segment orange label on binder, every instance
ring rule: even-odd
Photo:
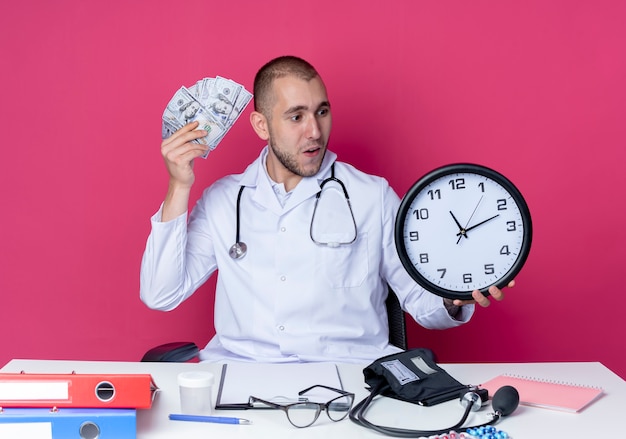
[[[137,409],[150,408],[155,395],[158,388],[150,374],[39,374],[17,373],[0,373],[0,407],[54,407],[107,408],[133,408]]]

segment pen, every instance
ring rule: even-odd
[[[174,414],[170,414],[169,417],[170,420],[186,421],[199,422],[215,423],[226,424],[240,424],[244,425],[251,424],[250,420],[246,419],[231,417],[224,417],[208,416],[196,415]]]

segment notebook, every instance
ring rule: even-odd
[[[536,378],[504,374],[496,377],[480,385],[480,387],[487,389],[491,396],[502,386],[509,385],[516,388],[520,396],[520,404],[571,412],[579,412],[603,394],[603,390],[597,387],[585,386],[569,383],[558,382]]]

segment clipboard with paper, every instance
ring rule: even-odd
[[[249,403],[250,395],[280,404],[284,404],[303,400],[323,403],[337,396],[335,392],[320,388],[307,392],[305,399],[297,393],[314,385],[322,385],[343,390],[341,379],[336,364],[329,363],[229,363],[222,366],[220,385],[216,399],[215,409],[243,409],[262,408],[266,406]]]

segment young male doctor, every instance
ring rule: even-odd
[[[200,360],[234,360],[272,362],[322,361],[367,362],[400,350],[389,344],[385,301],[389,285],[397,295],[404,310],[425,328],[442,329],[466,323],[474,312],[474,303],[487,307],[491,300],[474,290],[471,301],[450,301],[425,291],[412,280],[402,266],[394,245],[394,223],[400,200],[385,179],[363,173],[348,164],[336,160],[338,156],[327,149],[332,123],[331,104],[321,77],[309,63],[297,57],[287,56],[272,60],[260,69],[254,80],[254,110],[249,118],[254,131],[267,145],[242,174],[225,176],[208,187],[187,218],[190,190],[194,182],[193,161],[208,151],[206,146],[191,141],[207,134],[191,122],[163,141],[161,149],[169,175],[169,187],[162,206],[152,218],[152,228],[142,260],[140,298],[152,309],[171,310],[193,294],[217,269],[218,273],[214,312],[215,336],[200,353]],[[502,290],[490,288],[491,299],[503,300]]]

